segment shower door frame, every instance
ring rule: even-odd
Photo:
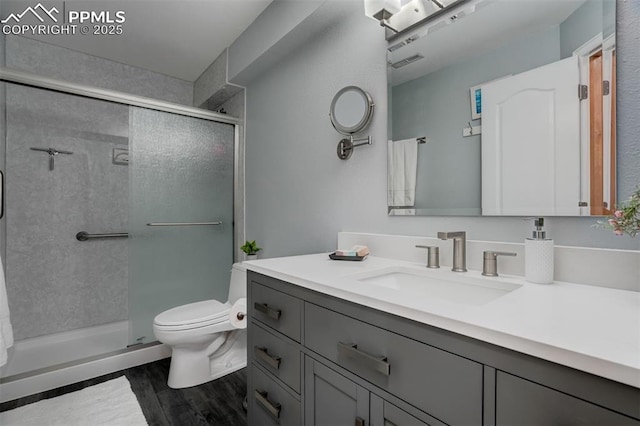
[[[244,211],[245,204],[244,195],[244,149],[243,126],[238,118],[202,109],[107,89],[106,89],[49,78],[26,72],[0,67],[0,81],[22,85],[116,103],[130,106],[139,107],[227,124],[234,125],[234,186],[233,209],[234,227],[233,256],[234,262],[241,260],[240,243],[245,240],[245,232]]]
[[[233,261],[242,260],[242,253],[239,248],[245,237],[244,162],[244,128],[241,119],[197,108],[107,89],[94,87],[41,76],[0,66],[0,82],[10,83],[120,104],[132,107],[138,107],[226,124],[234,125],[233,242]],[[165,358],[170,355],[170,349],[156,341],[145,344],[132,346],[124,349],[55,366],[43,368],[0,379],[1,392],[0,403],[69,384]],[[0,247],[0,251],[4,252],[4,247]]]

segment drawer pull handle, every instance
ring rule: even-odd
[[[273,402],[268,399],[268,393],[265,391],[255,390],[255,398],[260,405],[272,415],[276,419],[280,418],[281,404]]]
[[[357,344],[349,344],[338,342],[338,353],[355,360],[356,360],[364,366],[382,374],[386,376],[390,376],[390,363],[387,362],[387,357],[383,356],[374,356],[362,351],[357,348]]]
[[[254,307],[256,310],[265,314],[269,317],[275,320],[279,320],[281,315],[281,310],[274,309],[269,307],[266,303],[262,303],[255,302]]]
[[[267,363],[267,364],[275,369],[279,369],[281,361],[281,357],[273,356],[268,354],[267,348],[263,347],[259,347],[255,346],[254,349],[254,353],[258,358]]]

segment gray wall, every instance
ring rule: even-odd
[[[325,0],[278,0],[270,4],[261,14],[233,43],[229,48],[228,55],[228,80],[239,85],[244,85],[245,79],[250,78],[262,69],[262,63],[272,63],[278,55],[274,47],[290,36],[299,25],[309,17]],[[305,37],[298,34],[298,38]],[[270,55],[265,55],[268,51]]]
[[[193,106],[193,83],[139,68],[119,63],[19,36],[6,36],[6,66],[13,69],[24,71],[51,78],[59,79],[75,83],[94,86],[181,104],[189,106]]]
[[[560,59],[558,26],[516,40],[492,51],[449,66],[420,78],[393,87],[390,95],[393,112],[393,140],[400,140],[425,135],[429,142],[418,149],[418,165],[415,207],[431,214],[479,215],[481,210],[481,174],[480,161],[481,153],[480,136],[462,137],[462,130],[470,119],[469,88],[509,74],[515,74],[556,61]],[[450,169],[455,163],[455,173]]]
[[[617,1],[617,31],[616,35],[617,51],[617,71],[618,85],[616,94],[617,98],[618,176],[619,193],[625,198],[636,188],[640,186],[640,119],[640,78],[640,1]],[[636,238],[638,246],[640,244],[640,238]]]
[[[560,26],[560,41],[561,57],[564,58],[570,57],[575,49],[579,47],[596,35],[601,32],[606,18],[602,18],[605,8],[601,0],[589,0],[564,21]]]
[[[520,242],[530,234],[531,224],[521,218],[388,217],[386,213],[386,137],[387,133],[386,82],[386,64],[384,32],[377,23],[365,17],[360,2],[329,2],[321,7],[342,7],[346,9],[343,21],[325,30],[313,40],[249,83],[247,87],[247,127],[246,178],[247,238],[257,240],[264,249],[263,256],[270,257],[335,250],[336,233],[341,230],[409,235],[430,236],[441,230],[467,230],[469,239]],[[640,81],[636,78],[640,72],[640,2],[618,2],[619,87],[618,92],[619,149],[622,153],[620,168],[626,182],[640,182],[640,122],[637,118],[640,114]],[[358,147],[349,161],[340,161],[334,152],[341,137],[332,127],[327,116],[333,94],[343,87],[352,84],[358,85],[370,92],[376,104],[375,116],[367,132],[373,136],[373,146]],[[593,229],[594,218],[551,218],[547,220],[549,234],[561,245],[640,249],[640,240],[615,236],[607,230]],[[632,184],[620,188],[623,194],[631,194]]]
[[[228,49],[225,49],[207,68],[194,83],[194,106],[214,110],[218,110],[221,106],[225,102],[242,91],[242,87],[227,82],[227,55]]]

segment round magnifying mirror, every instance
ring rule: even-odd
[[[330,119],[335,129],[341,134],[348,135],[361,131],[368,125],[373,115],[373,101],[369,94],[360,88],[355,86],[347,86],[339,91],[333,98],[330,108]]]

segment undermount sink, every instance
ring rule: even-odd
[[[480,278],[466,275],[466,273],[456,273],[442,270],[434,271],[420,270],[404,267],[391,267],[380,270],[362,273],[354,277],[358,281],[384,288],[392,289],[416,297],[434,299],[467,305],[479,306],[490,302],[520,288],[521,285],[504,281]]]

